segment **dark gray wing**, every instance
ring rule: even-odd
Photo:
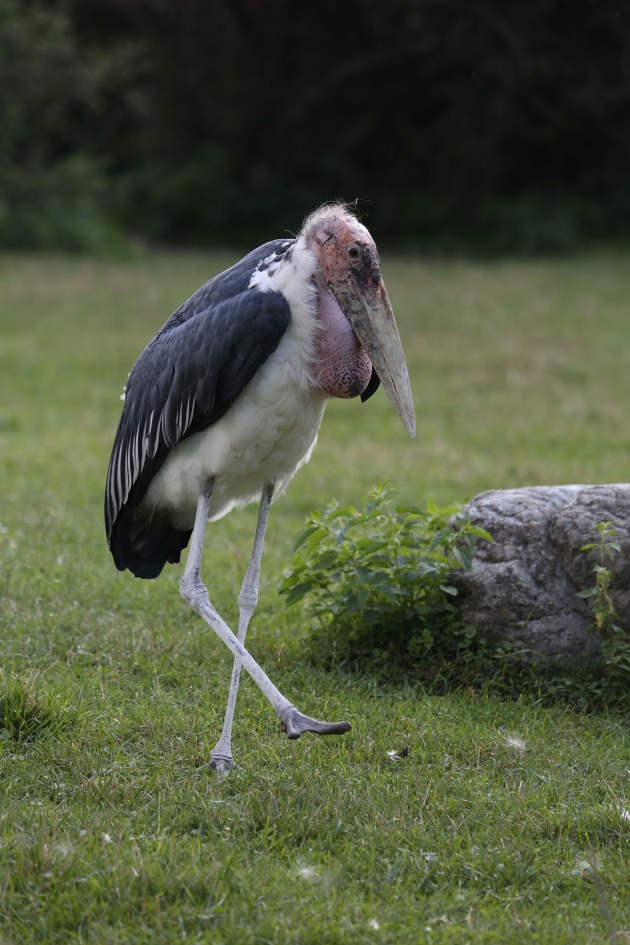
[[[178,530],[156,513],[149,522],[140,522],[136,513],[151,483],[173,446],[185,437],[216,424],[279,343],[290,321],[290,307],[282,294],[247,288],[253,271],[274,254],[279,260],[291,242],[275,241],[257,249],[233,268],[207,283],[172,316],[140,356],[128,379],[123,410],[110,458],[105,497],[105,519],[107,539],[119,571],[129,567],[138,577],[156,577],[167,561],[178,561],[191,532]]]

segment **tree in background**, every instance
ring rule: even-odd
[[[63,9],[11,0],[0,0],[0,245],[12,247],[90,249],[105,247],[117,237],[111,214],[105,210],[112,195],[110,176],[117,147],[112,126],[110,97],[135,78],[131,46],[125,41],[112,50],[85,45],[75,30],[70,14]]]
[[[35,169],[81,160],[94,184],[90,206],[98,207],[99,187],[108,189],[108,206],[124,226],[156,239],[189,243],[230,242],[244,244],[297,227],[304,214],[326,198],[355,199],[379,237],[413,246],[527,251],[565,249],[591,238],[628,238],[630,231],[630,9],[623,0],[529,0],[528,4],[495,0],[353,0],[300,4],[287,0],[71,0],[65,3],[24,0],[19,9],[65,22],[64,42],[73,44],[72,62],[54,60],[50,68],[65,73],[66,137],[46,132],[47,156]],[[72,69],[96,75],[89,95],[78,95]],[[43,138],[32,121],[25,123],[24,150]],[[31,65],[41,60],[31,47],[25,51]],[[0,0],[0,9],[17,9],[18,3]],[[24,187],[28,190],[31,171],[24,171]]]

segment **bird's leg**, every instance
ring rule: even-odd
[[[328,723],[311,718],[298,711],[277,689],[216,611],[210,602],[207,590],[200,578],[200,567],[213,483],[212,478],[206,484],[199,498],[188,558],[180,586],[182,596],[218,635],[249,674],[275,710],[281,722],[282,729],[292,740],[308,730],[321,734],[341,734],[352,728],[349,722]]]
[[[243,645],[245,639],[249,623],[258,601],[258,593],[262,554],[266,527],[275,486],[275,480],[265,484],[262,493],[254,542],[249,566],[244,579],[239,596],[239,616],[238,639]],[[210,766],[219,771],[223,771],[234,766],[231,748],[231,732],[240,676],[241,664],[235,657],[223,728],[220,738],[211,752]]]

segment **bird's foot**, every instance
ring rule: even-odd
[[[286,733],[289,739],[297,739],[305,732],[309,731],[322,735],[338,735],[343,734],[351,729],[351,724],[346,721],[328,723],[307,716],[300,712],[293,706],[290,706],[280,715],[282,731]]]
[[[210,760],[208,765],[211,771],[215,772],[220,777],[239,767],[234,761],[231,755],[217,753],[213,750],[211,754]]]

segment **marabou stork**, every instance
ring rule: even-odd
[[[223,732],[211,755],[210,766],[221,771],[232,766],[231,728],[241,665],[247,670],[275,710],[289,739],[304,733],[340,734],[350,729],[349,722],[325,723],[302,714],[277,690],[243,645],[248,624],[257,602],[263,541],[270,505],[313,452],[327,397],[371,397],[380,382],[410,435],[415,436],[414,412],[406,365],[396,325],[381,274],[377,249],[368,231],[344,205],[323,206],[308,217],[296,238],[269,241],[205,284],[173,314],[141,354],[129,377],[107,476],[105,510],[107,540],[117,568],[144,578],[157,578],[166,563],[177,563],[190,540],[190,549],[180,586],[183,597],[228,646],[235,658]],[[250,563],[239,596],[238,637],[234,635],[212,606],[199,574],[206,524],[256,499],[261,502]]]

